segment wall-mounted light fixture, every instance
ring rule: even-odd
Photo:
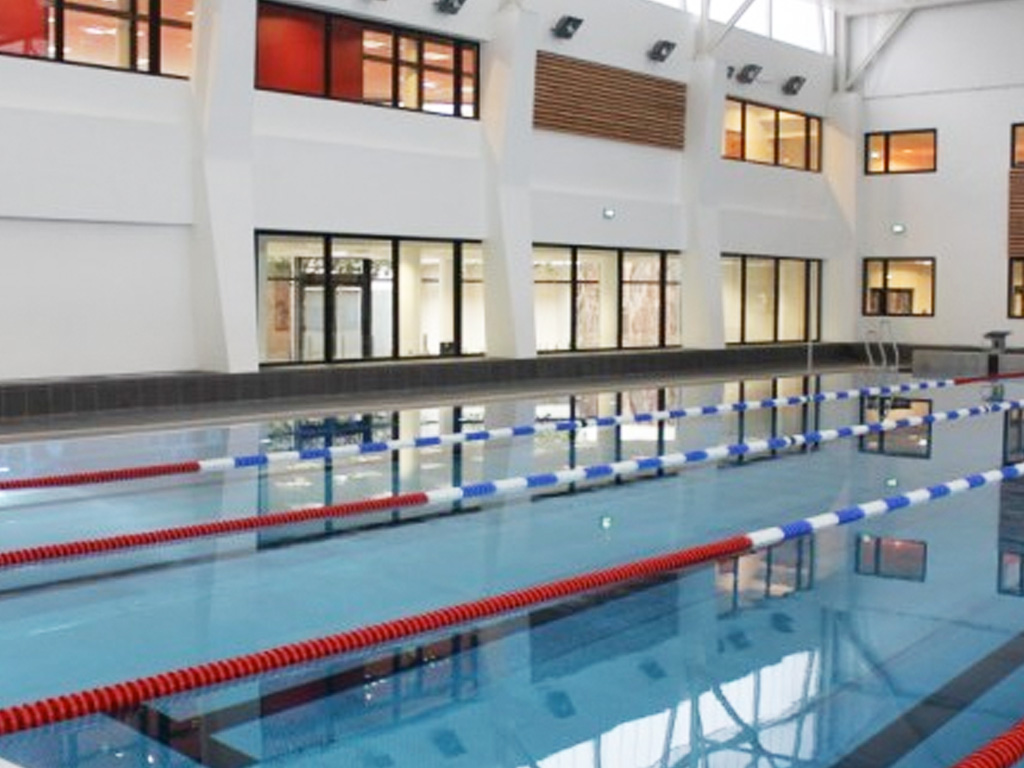
[[[901,235],[906,232],[906,228],[905,224],[897,222],[892,224],[890,228],[892,233],[896,235]]]
[[[438,11],[449,14],[455,14],[459,12],[466,1],[467,0],[438,0],[435,4]]]
[[[762,66],[755,64],[744,64],[738,71],[735,76],[736,81],[742,84],[749,84],[755,81],[762,70]]]
[[[648,56],[652,61],[659,62],[664,62],[672,53],[676,47],[676,43],[668,40],[658,40],[651,48],[648,52]]]
[[[583,22],[581,18],[569,15],[565,15],[560,18],[552,29],[553,36],[563,39],[569,39],[574,36]]]
[[[615,209],[610,207],[604,207],[602,211],[602,215],[604,219],[609,220],[614,219],[616,215]]]
[[[802,76],[797,75],[787,78],[781,87],[782,93],[788,95],[797,95],[806,82],[806,78]]]

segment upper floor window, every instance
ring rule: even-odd
[[[258,11],[256,84],[258,88],[323,97],[475,119],[478,113],[479,48],[476,44],[271,2],[260,2]]]
[[[863,314],[867,316],[934,316],[935,272],[935,260],[931,258],[920,259],[910,258],[864,259],[864,281]]]
[[[723,134],[722,155],[726,158],[768,164],[809,171],[819,172],[821,167],[821,119],[800,113],[729,98],[727,98]]]
[[[1010,266],[1009,299],[1008,308],[1008,316],[1012,318],[1024,318],[1024,258],[1012,258],[1009,260]]]
[[[932,172],[937,169],[937,130],[925,130],[870,133],[866,135],[865,172],[870,175],[881,174]]]
[[[194,0],[1,0],[0,5],[0,53],[188,78],[192,70],[192,24]]]
[[[1024,124],[1015,124],[1012,130],[1012,163],[1013,167],[1024,167]]]

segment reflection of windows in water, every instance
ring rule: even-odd
[[[896,456],[928,459],[931,455],[932,431],[930,423],[915,426],[898,428],[884,432],[872,432],[859,439],[859,447],[862,452]],[[885,420],[896,421],[901,419],[926,416],[932,414],[933,402],[929,399],[915,399],[887,396],[876,396],[861,399],[861,423],[873,423]]]
[[[1019,551],[1007,551],[1003,550],[1004,543],[1000,541],[998,594],[1024,596],[1024,548],[1017,542],[1012,543]]]
[[[743,410],[723,415],[722,420],[728,430],[727,442],[742,443],[760,439],[806,433],[820,428],[821,403],[812,402],[799,405]],[[724,391],[724,400],[732,402],[761,401],[771,399],[809,396],[821,391],[820,377],[794,376],[762,380],[753,380],[728,383]],[[776,457],[780,452],[779,448],[761,453],[733,456],[723,460],[723,464],[742,464],[757,460]],[[812,442],[789,450],[803,452],[816,450],[820,445]]]
[[[1024,480],[1016,479],[1003,482],[999,488],[1000,500],[998,534],[999,563],[998,582],[998,593],[1024,597]],[[1011,416],[1015,417],[1017,430],[1021,425],[1020,412],[1014,411],[1006,413],[1008,425]]]
[[[1004,419],[1004,451],[1003,458],[1004,464],[1011,464],[1024,462],[1024,411],[1017,409],[1005,412]]]
[[[927,542],[866,535],[861,535],[856,540],[855,572],[860,574],[915,581],[924,581],[926,572]]]
[[[812,590],[814,579],[815,545],[813,537],[805,537],[782,543],[750,554],[719,561],[716,567],[716,592],[719,616],[754,606],[766,600],[785,597],[796,592]]]

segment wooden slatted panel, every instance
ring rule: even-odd
[[[685,142],[686,85],[670,80],[539,51],[537,59],[534,124],[538,128],[682,150]]]
[[[1009,231],[1009,256],[1014,257],[1024,257],[1024,168],[1018,168],[1010,170]]]

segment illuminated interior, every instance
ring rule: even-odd
[[[934,314],[934,297],[935,259],[866,259],[864,263],[864,315],[918,315],[929,316]]]

